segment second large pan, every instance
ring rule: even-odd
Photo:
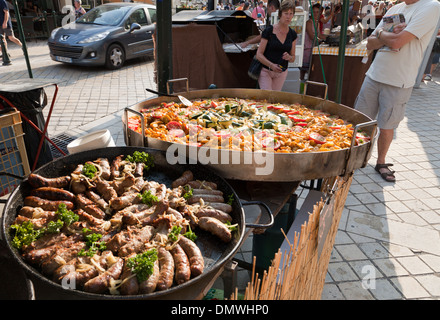
[[[224,178],[231,179],[253,181],[299,181],[331,177],[345,174],[365,166],[370,158],[376,132],[376,122],[365,115],[349,107],[326,100],[310,96],[276,91],[249,89],[217,89],[190,91],[182,94],[189,99],[204,99],[224,97],[263,100],[273,103],[282,103],[289,104],[300,103],[312,109],[321,110],[340,117],[353,124],[355,128],[354,137],[360,128],[372,137],[371,141],[358,146],[355,145],[355,139],[352,140],[352,148],[323,152],[291,153],[263,153],[225,150],[181,145],[147,137],[128,128],[128,117],[136,114],[141,116],[140,110],[157,106],[164,102],[179,101],[178,97],[166,96],[145,100],[125,109],[125,113],[122,118],[126,145],[135,146],[146,146],[162,150],[167,150],[176,156],[170,156],[170,160],[180,164],[185,161],[186,157],[199,161],[207,165]]]
[[[3,212],[1,234],[11,254],[33,281],[38,283],[44,290],[44,298],[67,299],[194,299],[200,296],[209,284],[218,274],[225,263],[233,257],[243,241],[246,227],[270,227],[273,222],[273,218],[268,207],[261,203],[272,217],[267,225],[253,225],[245,224],[245,219],[243,205],[230,185],[222,178],[200,164],[190,165],[170,165],[166,160],[166,154],[162,151],[136,147],[112,147],[78,153],[57,159],[37,169],[34,173],[47,177],[56,177],[70,174],[78,164],[101,157],[107,157],[110,161],[118,155],[131,155],[135,150],[147,152],[153,156],[155,161],[155,167],[149,171],[147,178],[153,179],[170,187],[172,182],[188,169],[192,171],[196,179],[216,182],[219,189],[223,191],[225,195],[233,195],[234,199],[231,215],[234,223],[238,223],[238,231],[234,233],[232,241],[226,244],[220,243],[211,235],[207,233],[201,233],[196,242],[204,255],[205,269],[201,275],[183,284],[172,287],[167,290],[144,295],[128,296],[116,296],[88,293],[83,291],[67,289],[45,277],[35,268],[24,261],[19,252],[11,246],[11,238],[9,230],[14,221],[18,211],[23,205],[24,198],[30,193],[31,187],[26,178],[17,188],[8,199]],[[35,293],[38,297],[38,289]]]

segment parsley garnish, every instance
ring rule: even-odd
[[[94,177],[96,172],[97,172],[97,169],[93,164],[87,163],[83,166],[82,173],[82,174],[91,179]]]
[[[145,152],[135,151],[134,151],[132,156],[128,155],[125,160],[134,163],[145,163],[144,170],[148,170],[153,167],[154,167],[154,157],[149,154]]]
[[[189,227],[188,225],[189,229],[185,234],[184,232],[184,236],[194,242],[195,242],[197,238],[196,234],[192,231],[190,225]]]
[[[153,272],[154,268],[154,263],[157,259],[157,249],[152,249],[142,253],[138,254],[134,257],[127,259],[127,267],[131,269],[131,270],[136,276],[139,283],[140,283],[148,279]]]
[[[188,185],[185,185],[183,188],[185,192],[183,196],[183,198],[187,200],[193,196],[193,188]]]
[[[168,240],[169,238],[172,242],[176,242],[178,239],[178,235],[180,234],[182,227],[178,226],[173,226],[171,231],[168,235]]]
[[[29,221],[24,221],[21,225],[15,224],[10,227],[10,230],[15,232],[14,236],[12,240],[12,245],[18,249],[19,249],[26,245],[30,245],[34,241],[44,235],[45,229],[35,230],[33,223]]]
[[[91,257],[97,253],[98,251],[102,251],[106,250],[106,246],[105,242],[98,242],[102,237],[102,235],[97,233],[85,234],[91,231],[90,230],[90,229],[85,228],[82,230],[85,235],[85,237],[86,243],[89,248],[88,250],[82,249],[78,252],[78,256],[87,256]]]
[[[152,194],[150,190],[147,190],[146,192],[145,190],[143,194],[138,194],[138,197],[141,198],[142,203],[146,204],[150,206],[151,206],[159,201],[158,197]]]

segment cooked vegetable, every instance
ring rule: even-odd
[[[102,235],[97,233],[93,233],[87,234],[86,233],[90,232],[90,230],[84,227],[83,232],[85,235],[86,244],[89,247],[88,250],[82,249],[79,251],[78,256],[87,256],[91,257],[95,255],[98,251],[102,251],[106,250],[106,246],[105,242],[98,242],[102,237]]]
[[[72,211],[67,209],[67,206],[63,203],[61,203],[58,207],[57,211],[55,212],[59,215],[59,219],[63,222],[68,226],[72,223],[77,221],[79,220],[79,216]]]
[[[158,197],[152,194],[150,190],[147,190],[146,192],[145,190],[143,194],[139,194],[138,197],[141,198],[141,202],[150,206],[151,206],[155,203],[159,201]]]
[[[94,177],[97,171],[97,168],[93,164],[87,163],[83,166],[82,174],[91,179]]]
[[[192,188],[188,185],[186,185],[183,187],[185,192],[183,196],[183,198],[187,200],[188,199],[193,196],[193,188]]]
[[[139,283],[140,283],[148,279],[149,276],[152,275],[154,268],[154,264],[157,259],[157,249],[151,249],[147,251],[140,254],[138,254],[134,257],[127,259],[127,267],[130,268],[133,273],[136,274]]]
[[[190,225],[188,228],[188,231],[184,233],[184,236],[194,242],[196,241],[197,237],[197,235],[192,231]]]
[[[176,225],[172,227],[172,229],[168,235],[168,239],[173,242],[177,241],[178,240],[178,236],[180,233],[183,227],[177,226]]]
[[[145,152],[135,151],[134,151],[132,156],[128,155],[125,160],[134,163],[144,163],[145,165],[144,170],[148,170],[147,171],[151,168],[154,167],[154,157],[149,154]]]
[[[34,241],[44,235],[45,231],[42,229],[38,230],[34,229],[34,224],[30,221],[26,221],[21,224],[15,224],[10,227],[10,229],[14,234],[12,241],[12,245],[18,249],[20,249],[24,246],[29,245]]]

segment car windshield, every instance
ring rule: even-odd
[[[119,24],[124,17],[126,13],[130,10],[129,6],[102,6],[94,8],[79,18],[76,22],[77,23],[91,24],[106,25],[115,26]]]

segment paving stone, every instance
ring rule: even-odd
[[[384,258],[388,258],[390,254],[388,250],[382,246],[379,242],[371,242],[369,243],[363,243],[359,244],[359,248],[363,251],[368,258],[373,259]]]
[[[416,280],[420,282],[423,287],[430,293],[430,295],[439,297],[440,295],[440,278],[438,275],[434,274],[429,274],[431,275],[427,275],[415,276]]]
[[[359,260],[366,259],[366,257],[362,251],[360,250],[356,244],[347,244],[343,245],[336,245],[335,247],[344,259],[349,261],[354,260]]]
[[[350,300],[374,300],[374,298],[368,290],[363,288],[361,282],[359,281],[346,281],[348,282],[339,283],[338,286],[340,290],[345,297]]]
[[[385,276],[389,277],[407,275],[409,274],[407,270],[405,270],[401,264],[394,258],[388,258],[384,259],[378,259],[374,260],[374,262],[378,267],[378,268]]]
[[[404,257],[396,258],[399,263],[411,274],[414,275],[432,273],[433,271],[427,264],[422,261],[419,257],[415,256],[411,256],[407,257]]]
[[[414,278],[410,276],[403,277],[393,278],[391,280],[394,285],[402,294],[405,299],[418,299],[430,297],[430,295],[426,289]]]
[[[402,294],[397,290],[395,288],[388,279],[377,279],[373,281],[372,282],[368,288],[374,297],[379,300],[391,300],[402,299]]]
[[[330,263],[329,262],[328,272],[331,276],[333,280],[337,282],[340,281],[347,281],[358,280],[358,278],[354,272],[350,267],[348,263],[344,262],[334,262]]]

